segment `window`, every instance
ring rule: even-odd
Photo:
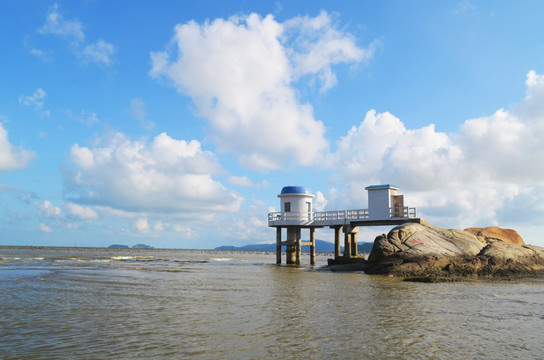
[[[284,202],[284,212],[290,212],[291,210],[291,204],[290,202],[286,202],[285,204]]]

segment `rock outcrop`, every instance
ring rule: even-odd
[[[462,277],[491,277],[528,276],[544,273],[544,248],[535,246],[524,245],[523,239],[513,230],[492,227],[483,229],[453,230],[444,229],[428,224],[407,223],[393,228],[388,234],[377,237],[367,262],[365,272],[373,274],[382,274],[409,277],[425,281],[444,280],[449,280]]]
[[[509,242],[515,244],[523,245],[525,244],[521,236],[515,230],[509,229],[505,229],[492,226],[494,227],[480,228],[469,228],[464,230],[476,236],[481,236],[490,241],[495,240]]]

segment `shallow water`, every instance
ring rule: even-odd
[[[106,358],[115,359],[151,358],[234,359],[306,358],[321,359],[521,359],[542,358],[544,327],[544,278],[494,282],[479,281],[441,284],[406,283],[398,279],[354,273],[333,273],[323,270],[328,255],[318,255],[316,267],[304,266],[298,267],[276,266],[274,253],[181,250],[46,248],[0,248],[0,359]],[[305,253],[302,264],[309,264],[309,256]]]

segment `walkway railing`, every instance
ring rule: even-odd
[[[404,217],[413,218],[417,217],[416,211],[416,207],[394,207],[390,208],[390,216],[391,218],[395,218]]]
[[[357,209],[353,210],[328,211],[324,212],[274,212],[268,214],[268,220],[269,226],[274,226],[274,222],[285,221],[295,221],[306,224],[311,223],[319,224],[340,223],[347,223],[351,221],[369,219],[369,213],[368,209]],[[416,218],[416,207],[394,207],[390,209],[390,218]]]

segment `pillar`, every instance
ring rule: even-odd
[[[297,227],[296,232],[296,265],[300,265],[301,263],[301,228],[299,227]]]
[[[281,263],[281,227],[276,227],[276,262],[279,266]]]
[[[353,256],[357,256],[358,253],[357,248],[357,233],[351,233],[351,247],[352,245],[351,254]]]
[[[310,243],[311,241],[310,250],[310,263],[311,265],[315,265],[316,256],[315,241],[315,228],[311,227],[310,230]]]
[[[346,257],[350,257],[351,255],[351,245],[350,228],[348,227],[344,227],[344,256]]]
[[[334,228],[335,232],[335,259],[338,259],[340,256],[340,248],[341,250],[340,243],[340,235],[342,227],[336,227]]]
[[[300,232],[300,228],[294,227],[287,227],[287,233],[286,256],[286,263],[289,264],[296,264],[297,252],[297,229],[299,233]]]

